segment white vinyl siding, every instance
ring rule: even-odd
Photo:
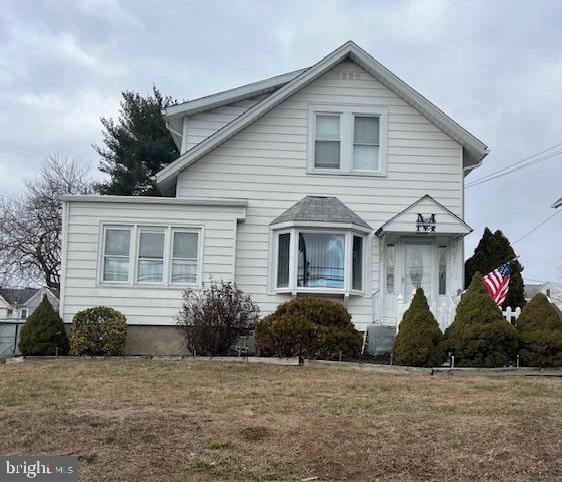
[[[230,280],[234,278],[236,230],[237,219],[244,218],[244,207],[161,204],[143,203],[133,199],[131,203],[107,202],[68,202],[65,206],[67,222],[64,228],[66,248],[64,254],[61,311],[64,321],[69,324],[76,312],[89,307],[101,305],[110,306],[124,313],[129,324],[175,324],[175,319],[182,302],[182,292],[190,283],[172,283],[172,278],[164,275],[165,281],[160,284],[136,282],[131,270],[128,283],[108,283],[102,280],[103,230],[109,227],[128,226],[130,230],[158,229],[181,232],[200,233],[197,247],[198,283],[213,280]],[[176,263],[184,260],[182,256],[190,255],[189,250],[178,248],[174,256]],[[165,247],[165,264],[174,262],[168,256],[172,249]],[[131,265],[135,267],[135,248],[131,248]],[[135,236],[131,233],[131,245],[136,246]]]
[[[272,311],[280,302],[288,300],[291,294],[278,294],[269,290],[268,269],[271,249],[269,224],[272,220],[306,195],[335,195],[375,229],[428,193],[457,215],[463,217],[463,190],[462,147],[396,95],[352,62],[345,61],[311,83],[248,127],[185,170],[178,178],[177,196],[220,197],[248,198],[247,219],[237,228],[236,280],[241,288],[252,296],[260,305],[264,314]],[[309,107],[317,104],[351,105],[356,106],[373,106],[386,109],[388,116],[386,177],[307,174],[309,144]],[[379,238],[372,236],[364,240],[370,243],[369,271],[364,276],[372,282],[366,296],[350,296],[347,305],[358,328],[372,322],[373,300],[370,295],[379,288]],[[351,71],[358,75],[347,75]]]

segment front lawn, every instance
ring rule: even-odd
[[[317,480],[422,479],[453,479],[552,480],[562,476],[562,379],[550,377],[479,377],[392,373],[324,368],[114,359],[105,361],[38,361],[0,365],[0,454],[78,454],[81,480],[300,480],[317,476]]]

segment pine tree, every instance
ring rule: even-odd
[[[517,327],[520,333],[522,344],[520,353],[521,365],[526,366],[562,366],[562,320],[554,306],[543,293],[539,293],[526,305],[517,321]]]
[[[485,228],[483,235],[471,258],[467,259],[465,266],[465,288],[469,286],[475,272],[486,274],[498,267],[502,264],[515,258],[516,255],[509,241],[505,236],[502,231],[498,230],[493,234],[489,228]],[[519,307],[523,308],[525,304],[523,279],[521,275],[524,267],[516,260],[511,263],[512,272],[509,285],[509,291],[504,306]]]
[[[26,321],[21,331],[19,346],[20,352],[24,355],[64,355],[68,352],[69,346],[68,339],[66,335],[63,321],[54,310],[46,295],[44,295],[42,301]]]
[[[130,91],[121,92],[123,97],[117,124],[111,119],[101,118],[104,131],[103,146],[93,146],[101,158],[99,169],[110,176],[109,181],[97,185],[96,189],[100,194],[121,195],[139,195],[158,196],[159,194],[152,177],[165,166],[179,156],[179,152],[167,128],[161,111],[173,101],[170,97],[163,97],[156,87],[153,87],[153,94],[145,97]]]
[[[443,337],[438,324],[430,310],[422,288],[418,288],[409,308],[404,314],[398,333],[394,340],[393,349],[393,358],[396,364],[401,365],[429,367],[438,366],[442,363],[444,354]]]
[[[485,289],[480,272],[476,272],[467,291],[462,297],[457,307],[455,319],[445,332],[446,344],[455,356],[455,364],[459,366],[491,367],[507,365],[515,359],[519,342],[518,334],[515,328],[505,320],[500,310]]]

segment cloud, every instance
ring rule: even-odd
[[[180,99],[192,98],[312,64],[346,40],[353,39],[403,79],[489,145],[493,152],[468,179],[475,179],[562,141],[560,132],[562,53],[557,46],[562,45],[562,6],[556,1],[542,0],[539,5],[504,0],[460,2],[440,0],[401,0],[390,2],[366,0],[287,0],[282,3],[242,0],[208,2],[175,0],[138,2],[133,0],[62,0],[57,2],[5,1],[0,18],[0,190],[17,189],[25,176],[32,175],[43,158],[55,151],[84,159],[97,159],[91,145],[101,141],[100,116],[116,116],[122,89],[149,92],[154,82],[164,93]],[[550,204],[561,195],[562,162],[560,156],[510,176],[466,190],[466,219],[476,231],[466,241],[466,255],[471,253],[485,226],[502,229],[514,240],[551,213]],[[529,278],[556,279],[560,273],[553,261],[560,249],[562,219],[556,218],[517,246]]]

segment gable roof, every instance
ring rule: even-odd
[[[552,208],[555,208],[562,207],[562,198],[561,198],[556,201],[555,202],[552,206]]]
[[[463,146],[463,157],[466,171],[474,169],[489,152],[486,145],[458,124],[428,100],[400,79],[353,42],[348,41],[309,68],[301,71],[291,80],[226,125],[186,152],[155,175],[157,186],[162,190],[170,188],[181,171],[232,137],[298,91],[346,59],[350,59],[417,110],[426,118]]]
[[[41,289],[33,288],[0,288],[0,295],[11,305],[20,305],[24,304],[36,294]]]
[[[416,222],[418,214],[426,215],[435,214],[436,220],[436,234],[465,235],[473,231],[462,219],[429,195],[426,194],[405,209],[388,220],[375,232],[377,236],[383,233],[412,233],[417,232]]]
[[[371,230],[372,229],[362,218],[340,201],[337,197],[321,196],[306,196],[272,221],[269,225],[276,225],[287,222],[311,222],[351,224]]]
[[[176,117],[181,117],[193,115],[233,103],[271,93],[286,84],[307,69],[301,69],[278,75],[270,78],[224,91],[199,98],[169,106],[163,110],[163,113],[169,121]]]

